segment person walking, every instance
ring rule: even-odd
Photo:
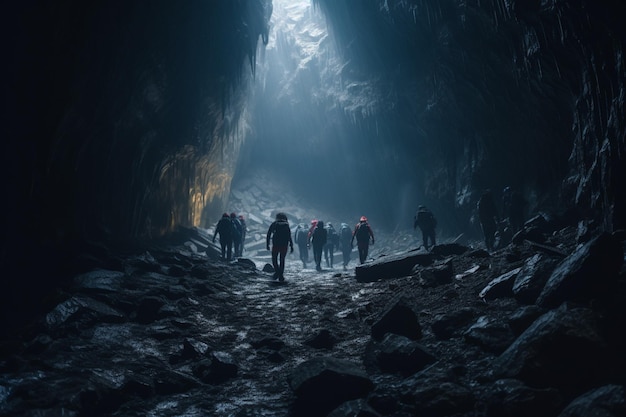
[[[243,236],[242,226],[235,212],[230,213],[230,218],[233,230],[233,233],[232,237],[234,254],[235,257],[239,257],[241,252],[242,234]]]
[[[327,241],[327,231],[324,226],[324,221],[319,220],[311,233],[310,243],[313,247],[313,253],[317,271],[322,271],[321,264],[322,255],[323,249]]]
[[[239,222],[241,225],[241,237],[240,241],[239,252],[236,256],[241,257],[243,254],[244,248],[244,244],[246,237],[247,232],[247,228],[244,216],[239,214],[238,218]]]
[[[326,266],[332,269],[334,266],[334,253],[335,249],[339,244],[339,236],[337,232],[332,223],[328,222],[325,227],[327,232],[327,241],[323,248],[324,257],[326,264]]]
[[[219,233],[219,237],[221,249],[221,259],[223,260],[230,261],[232,257],[233,231],[233,227],[228,213],[223,213],[222,217],[216,225],[214,234],[212,240],[214,244],[216,237]]]
[[[375,240],[373,232],[367,220],[366,216],[361,216],[360,221],[355,227],[352,237],[351,242],[352,247],[355,238],[357,241],[357,245],[359,256],[360,264],[364,264],[368,256],[370,241],[371,237],[371,244],[375,244]]]
[[[291,231],[286,214],[279,212],[276,216],[275,220],[269,227],[266,237],[266,247],[269,252],[270,248],[270,239],[272,243],[271,254],[272,252],[272,264],[275,270],[274,279],[278,279],[280,282],[284,281],[284,276],[285,260],[288,248],[289,246],[293,254],[293,241],[291,237]]]
[[[342,253],[343,261],[343,271],[347,270],[347,265],[349,264],[351,256],[352,248],[351,239],[352,241],[352,231],[350,227],[347,223],[341,223],[340,232],[340,244]]]
[[[309,256],[307,244],[308,244],[308,236],[309,230],[304,223],[299,223],[294,234],[294,240],[298,246],[299,252],[299,256],[303,266],[305,270],[309,261]]]
[[[498,217],[497,211],[493,195],[491,190],[485,190],[479,200],[477,206],[479,219],[483,233],[486,247],[488,251],[494,251],[495,236],[496,230],[497,232]]]
[[[418,226],[422,233],[423,245],[424,249],[428,250],[436,245],[435,234],[435,229],[437,224],[437,220],[433,214],[429,209],[422,205],[420,205],[416,214],[414,218],[414,231]],[[428,245],[429,241],[433,244],[430,248]]]

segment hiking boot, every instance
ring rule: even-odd
[[[285,280],[284,276],[280,275],[282,276],[279,276],[279,281],[282,282]]]

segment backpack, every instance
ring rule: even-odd
[[[327,233],[327,243],[331,244],[336,245],[339,243],[339,236],[335,228],[331,226],[332,227],[326,227]]]
[[[274,228],[273,241],[275,245],[284,246],[288,244],[290,236],[290,229],[288,221],[276,221],[274,224]]]
[[[239,219],[235,218],[231,218],[231,220],[233,231],[233,238],[235,241],[240,240],[242,236],[243,228]]]
[[[295,239],[298,244],[302,245],[306,245],[307,241],[307,237],[308,231],[304,228],[299,226],[297,230],[296,229],[296,234]]]
[[[366,223],[360,223],[358,226],[356,233],[356,238],[358,242],[370,241],[369,240],[370,236],[368,223],[364,222]]]
[[[428,210],[419,210],[416,216],[417,224],[420,228],[426,229],[435,228],[437,224],[433,214]]]

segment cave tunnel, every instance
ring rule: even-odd
[[[89,2],[65,0],[16,2],[3,8],[3,169],[2,315],[5,322],[19,311],[34,310],[41,295],[80,268],[72,259],[86,247],[125,247],[128,241],[166,235],[182,227],[210,228],[229,207],[230,188],[259,169],[269,170],[293,185],[303,206],[339,212],[356,221],[364,212],[383,230],[410,228],[417,205],[424,204],[436,211],[442,232],[450,236],[475,233],[471,221],[479,194],[488,187],[499,194],[508,185],[522,192],[527,203],[527,216],[545,211],[575,224],[580,219],[592,219],[601,230],[614,231],[624,227],[625,80],[623,11],[620,1],[576,1],[330,0],[292,1],[252,0]]]

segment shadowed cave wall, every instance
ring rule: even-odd
[[[7,202],[3,207],[2,269],[6,284],[4,311],[33,309],[41,295],[77,268],[75,254],[96,243],[160,235],[181,226],[206,225],[224,206],[238,164],[251,164],[250,155],[241,162],[238,155],[250,137],[254,147],[267,147],[266,137],[288,138],[284,125],[295,124],[306,136],[346,134],[360,138],[363,144],[349,169],[364,173],[362,180],[384,195],[398,194],[402,184],[411,183],[422,200],[435,209],[450,230],[466,228],[479,191],[487,187],[497,190],[508,184],[523,190],[532,210],[570,209],[576,216],[594,218],[610,231],[624,226],[624,32],[619,1],[444,1],[314,0],[315,7],[325,15],[340,58],[329,68],[318,67],[341,77],[342,100],[329,88],[315,102],[306,125],[277,119],[277,114],[285,115],[285,103],[260,93],[248,101],[255,82],[257,53],[268,38],[271,0],[210,1],[168,2],[29,2],[10,6],[2,22],[8,62],[3,69],[7,83],[2,124],[6,131],[2,163]],[[301,146],[281,149],[297,157]],[[359,152],[373,152],[377,158],[360,158]],[[383,182],[375,175],[376,171],[389,174]],[[349,173],[338,168],[328,178]],[[331,151],[320,145],[313,154]]]

